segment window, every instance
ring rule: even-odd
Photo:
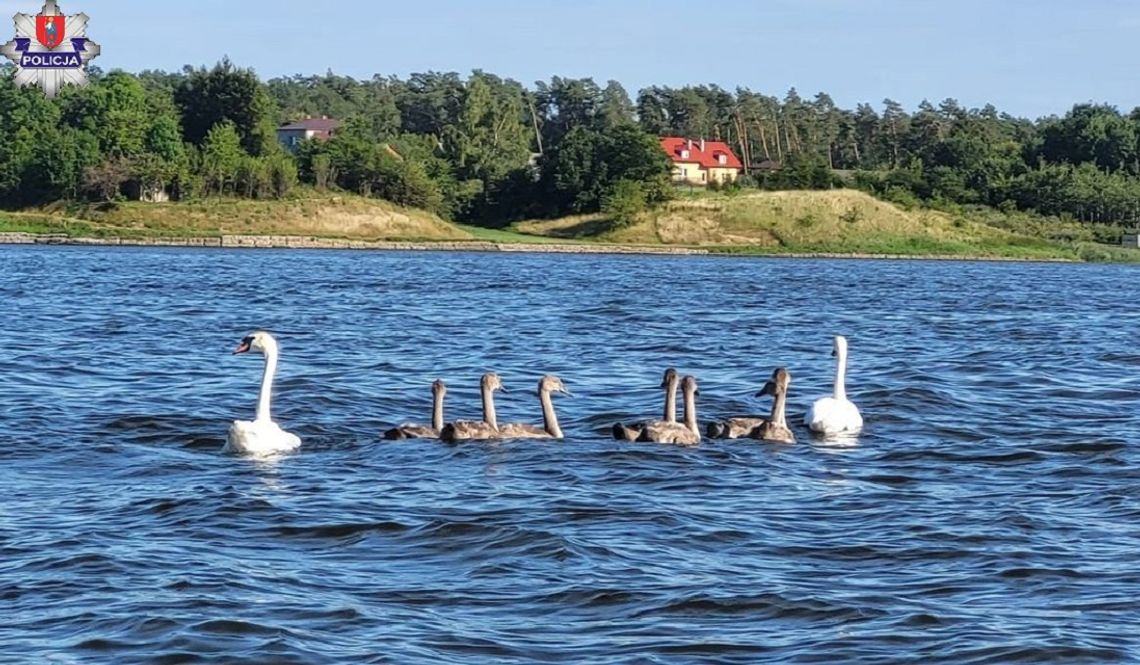
[[[727,163],[727,159],[726,155],[722,153],[718,155],[718,159],[719,163],[723,165]]]
[[[701,176],[701,180],[702,182],[706,182],[707,178],[707,173],[703,172],[702,172]]]
[[[681,152],[681,158],[684,159],[689,159],[690,155],[689,151],[686,149],[682,149]]]

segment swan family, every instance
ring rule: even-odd
[[[536,391],[543,423],[498,423],[494,402],[495,391],[506,392],[499,374],[488,372],[481,377],[482,420],[457,420],[445,423],[443,405],[447,389],[442,379],[432,382],[433,407],[430,425],[406,423],[385,431],[383,437],[389,440],[421,438],[438,439],[447,442],[533,438],[564,439],[553,402],[554,394],[573,396],[558,376],[546,375],[539,379]],[[302,439],[280,427],[272,418],[270,409],[272,386],[278,362],[279,350],[275,337],[263,330],[257,330],[243,338],[233,354],[259,352],[265,360],[254,421],[234,420],[229,428],[223,451],[251,455],[268,455],[290,452],[300,448]],[[696,377],[689,375],[681,376],[675,368],[667,368],[659,387],[665,391],[662,420],[648,420],[627,424],[615,423],[612,428],[613,437],[618,440],[663,443],[692,446],[701,443],[702,434],[698,421],[696,400],[700,393]],[[787,396],[792,376],[786,367],[777,367],[755,397],[772,397],[772,405],[767,416],[734,416],[709,423],[704,434],[711,439],[750,439],[778,443],[794,443],[796,439],[786,420]],[[863,419],[857,406],[847,398],[845,385],[848,348],[845,336],[835,336],[832,354],[836,359],[833,393],[815,400],[802,420],[812,433],[824,436],[859,434],[863,426]],[[682,421],[677,421],[676,400],[679,388],[683,401]]]

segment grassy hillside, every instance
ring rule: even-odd
[[[262,201],[215,199],[199,202],[152,204],[139,202],[78,206],[57,206],[34,212],[0,213],[0,230],[59,233],[74,235],[136,237],[188,237],[232,234],[295,235],[373,240],[420,240],[451,241],[472,239],[472,234],[425,211],[400,207],[384,201],[348,195],[337,195],[278,201]]]
[[[1026,216],[1014,217],[999,212],[950,214],[931,210],[906,210],[854,190],[687,194],[657,210],[644,213],[630,226],[616,228],[602,215],[520,222],[507,229],[495,230],[451,224],[430,213],[352,195],[311,195],[283,201],[261,201],[214,199],[200,202],[152,204],[59,205],[31,212],[0,213],[0,230],[68,234],[74,237],[214,237],[231,234],[308,236],[359,240],[440,241],[481,241],[505,244],[573,243],[697,247],[723,253],[921,255],[1140,262],[1140,252],[1089,241],[1094,237],[1088,226]]]
[[[927,210],[908,211],[855,190],[760,192],[733,195],[725,194],[690,197],[670,202],[661,209],[643,214],[634,225],[614,229],[602,216],[588,216],[549,221],[522,222],[514,226],[519,232],[566,238],[592,238],[603,242],[700,246],[733,253],[822,253],[983,256],[989,257],[1082,259],[1092,251],[1102,260],[1140,260],[1139,254],[1109,247],[1057,241],[1044,236],[1017,232],[965,217]]]

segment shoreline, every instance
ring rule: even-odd
[[[444,251],[653,255],[690,255],[746,258],[896,260],[970,261],[1064,263],[1084,263],[1078,260],[1064,258],[1002,257],[976,255],[895,254],[812,252],[744,252],[720,251],[701,248],[587,243],[516,243],[479,240],[463,241],[371,241],[289,235],[223,235],[217,236],[137,238],[72,236],[65,234],[42,234],[22,232],[0,232],[0,245],[44,245],[207,248],[232,249],[344,249],[382,251]]]

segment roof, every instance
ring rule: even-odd
[[[689,145],[690,139],[678,137],[661,137],[660,142],[661,146],[674,162],[697,163],[706,168],[728,168],[743,169],[742,164],[726,143],[719,141],[704,141],[704,151],[701,150],[701,140],[691,140],[691,148]],[[681,156],[683,149],[689,149],[689,158],[684,160]],[[722,153],[727,158],[724,164],[719,163],[719,157]]]
[[[278,127],[278,130],[299,130],[323,132],[330,132],[337,129],[342,125],[341,121],[335,119],[322,117],[323,118],[308,118],[304,119]]]

